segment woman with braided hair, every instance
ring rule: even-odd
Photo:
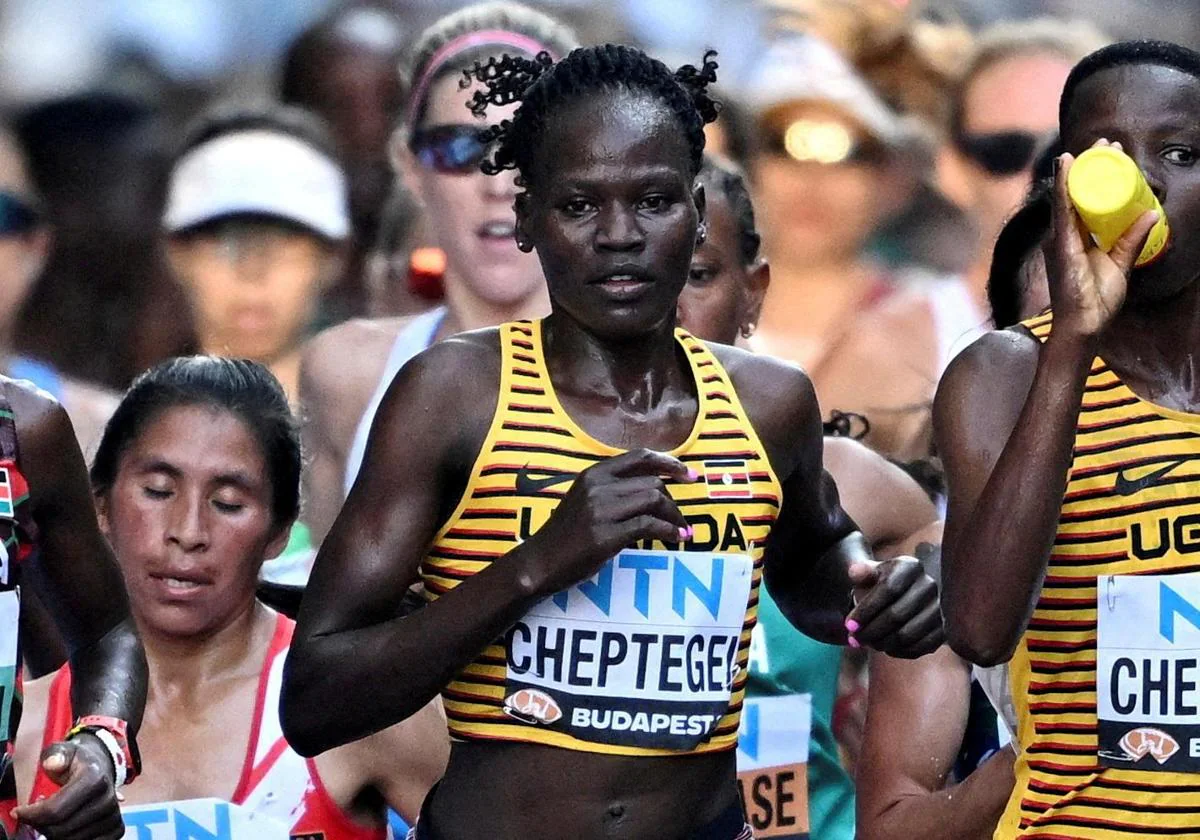
[[[465,83],[479,85],[472,111],[518,103],[511,118],[486,131],[494,151],[484,171],[518,173],[516,242],[541,260],[553,314],[453,337],[421,353],[398,374],[380,408],[358,480],[318,555],[285,674],[281,719],[291,744],[314,754],[403,720],[441,692],[453,743],[447,774],[426,800],[416,832],[418,838],[750,838],[739,802],[734,761],[760,583],[765,574],[782,614],[816,639],[917,657],[936,648],[943,639],[935,586],[911,557],[876,563],[823,469],[820,412],[805,374],[783,362],[696,340],[674,323],[696,243],[705,237],[703,188],[698,185],[706,124],[717,114],[706,87],[716,78],[713,57],[674,72],[635,48],[611,45],[577,49],[561,60],[507,56],[475,66]],[[397,605],[419,579],[429,603],[402,616]]]

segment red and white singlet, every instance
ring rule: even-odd
[[[261,673],[246,759],[231,802],[262,816],[290,826],[291,838],[321,838],[325,840],[386,840],[391,835],[387,827],[367,828],[357,823],[335,802],[322,783],[314,761],[300,756],[285,742],[278,713],[284,661],[293,635],[295,623],[280,614]],[[65,735],[72,724],[69,666],[64,666],[54,678],[50,691],[43,745],[47,746]],[[31,802],[57,791],[57,786],[39,770],[30,793]]]

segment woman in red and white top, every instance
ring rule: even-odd
[[[108,425],[92,468],[92,483],[102,525],[116,553],[130,593],[132,611],[147,651],[150,680],[145,718],[139,737],[144,773],[124,794],[127,826],[133,807],[207,798],[229,803],[260,830],[274,819],[278,832],[255,836],[323,836],[325,840],[370,840],[387,837],[384,803],[413,820],[427,791],[441,774],[449,751],[440,710],[434,703],[402,724],[306,761],[284,741],[277,714],[283,666],[293,624],[254,599],[259,567],[282,550],[298,508],[300,449],[293,416],[280,385],[263,366],[244,360],[197,357],[171,360],[147,372],[134,383]],[[21,797],[34,801],[55,789],[36,764],[39,751],[70,725],[70,674],[66,668],[26,687],[26,713],[15,750]]]

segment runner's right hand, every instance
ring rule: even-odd
[[[1077,339],[1095,337],[1113,320],[1125,300],[1129,275],[1157,218],[1157,213],[1148,211],[1136,220],[1107,253],[1097,247],[1070,199],[1067,187],[1067,176],[1074,161],[1073,155],[1065,154],[1058,158],[1053,196],[1052,226],[1043,246],[1054,318],[1052,333]],[[1095,146],[1111,145],[1102,139]]]
[[[600,462],[581,472],[564,498],[542,528],[525,542],[521,549],[532,590],[540,595],[554,594],[591,577],[606,561],[631,544],[646,538],[678,543],[689,536],[687,523],[675,502],[667,493],[663,479],[668,478],[680,482],[694,482],[699,476],[674,456],[641,448]]]

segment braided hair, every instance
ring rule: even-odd
[[[652,94],[673,112],[684,132],[690,147],[690,165],[693,178],[700,172],[704,146],[704,126],[716,119],[719,107],[706,88],[716,80],[716,51],[707,51],[699,68],[687,64],[672,72],[660,61],[633,47],[609,44],[575,49],[556,64],[545,51],[533,58],[509,55],[492,57],[464,72],[463,89],[477,82],[485,88],[474,93],[468,106],[477,117],[484,117],[488,108],[520,103],[513,117],[483,131],[485,141],[496,144],[491,157],[483,162],[481,169],[490,176],[514,168],[525,186],[532,171],[534,158],[550,114],[560,105],[579,100],[594,93],[622,88]]]

